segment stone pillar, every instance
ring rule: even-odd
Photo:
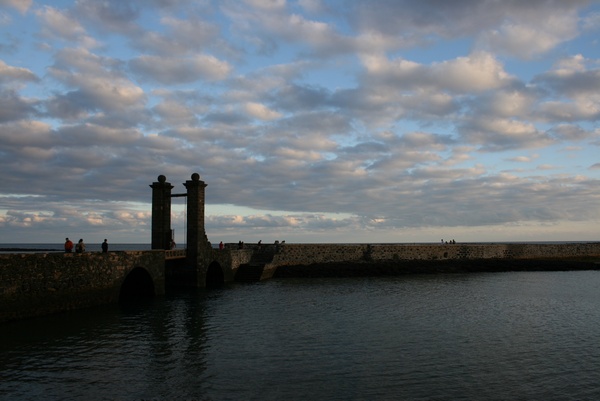
[[[152,230],[151,249],[170,249],[171,235],[171,191],[173,187],[170,183],[166,182],[166,177],[163,175],[158,175],[158,181],[149,186],[152,188]]]
[[[193,173],[190,180],[186,181],[184,185],[187,189],[187,259],[195,265],[198,263],[198,255],[209,249],[208,240],[206,235],[204,223],[205,213],[205,189],[207,185],[204,181],[201,181],[199,173]]]

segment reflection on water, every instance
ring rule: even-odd
[[[500,399],[599,399],[600,349],[597,344],[600,332],[600,272],[531,272],[332,279],[288,279],[233,286],[220,290],[183,292],[124,307],[109,306],[0,325],[0,399],[83,399],[90,400],[113,399],[281,400]]]

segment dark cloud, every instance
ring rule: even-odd
[[[600,90],[600,69],[594,69],[583,71],[554,71],[543,74],[535,78],[532,82],[542,86],[551,90],[559,96],[567,95],[568,96],[583,96],[591,94],[597,94]]]
[[[38,82],[39,78],[32,72],[26,68],[18,67],[7,65],[4,61],[0,60],[0,83],[5,85],[10,83],[19,82]]]
[[[0,90],[0,123],[3,123],[21,120],[36,115],[36,102],[27,100],[19,96],[17,92],[10,90]]]
[[[131,34],[141,33],[142,29],[135,21],[139,18],[143,10],[142,4],[133,0],[111,0],[99,2],[92,0],[81,0],[76,2],[74,9],[74,14],[78,17],[90,21],[95,27],[98,32],[102,34],[112,33]]]
[[[166,58],[144,55],[131,60],[129,65],[132,71],[136,73],[142,80],[149,80],[158,82],[164,84],[179,84],[192,83],[197,81],[206,80],[210,81],[223,79],[229,74],[231,67],[227,62],[221,61],[212,56],[203,55],[187,58]]]

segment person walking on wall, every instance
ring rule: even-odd
[[[224,249],[224,245],[222,241],[221,241],[219,245],[219,250],[223,250]]]
[[[104,239],[104,241],[101,246],[102,252],[103,253],[107,253],[108,251],[108,246],[107,239]]]
[[[64,247],[65,253],[71,253],[73,248],[73,242],[67,237],[65,241]]]
[[[85,245],[83,241],[83,239],[80,239],[77,244],[76,247],[76,253],[83,253],[85,250]]]

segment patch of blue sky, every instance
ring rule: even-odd
[[[302,82],[310,83],[319,87],[328,89],[332,94],[338,90],[354,89],[357,83],[355,79],[358,73],[361,68],[356,59],[352,56],[348,56],[333,61],[320,67],[312,68],[304,72],[302,76]]]
[[[569,162],[569,173],[580,174],[597,177],[600,176],[600,170],[590,168],[596,164],[600,163],[600,159],[598,149],[598,145],[592,146],[588,144],[579,142],[580,143],[567,144],[563,144],[556,149],[556,153],[553,157],[556,161],[556,154],[561,155],[564,155],[564,160]],[[552,154],[548,157],[552,160]]]
[[[517,77],[520,81],[526,85],[530,84],[533,79],[546,72],[552,69],[555,57],[540,56],[533,59],[525,60],[512,57],[506,58],[502,60],[506,72],[511,75]]]
[[[401,137],[408,134],[416,133],[439,134],[446,135],[450,134],[448,127],[444,122],[437,122],[434,120],[404,118],[402,119],[396,120],[390,128],[397,136]]]
[[[30,61],[45,53],[40,50],[38,41],[31,38],[37,38],[38,24],[34,15],[30,13],[24,15],[17,12],[5,12],[8,16],[4,24],[0,24],[0,55],[2,60],[11,66],[28,68],[39,76],[43,74],[46,63],[42,62],[31,65]],[[14,29],[19,26],[18,30]]]
[[[600,58],[600,38],[598,30],[593,31],[586,31],[573,40],[568,42],[561,46],[560,50],[562,57],[572,57],[578,55],[582,55],[585,59],[590,60],[597,66],[598,59]],[[600,21],[600,16],[598,18]]]
[[[577,146],[566,146],[562,143],[542,149],[518,150],[486,155],[485,160],[487,169],[499,172],[505,172],[524,177],[533,176],[553,176],[562,174],[575,175],[589,175],[590,155],[586,153],[583,149]]]
[[[288,65],[298,61],[297,53],[302,48],[294,45],[278,46],[268,53],[262,53],[260,49],[256,48],[252,44],[245,48],[246,52],[245,57],[243,61],[235,63],[235,74],[243,75],[250,74],[255,74],[266,68],[270,69]]]
[[[472,47],[473,43],[472,38],[458,38],[453,40],[449,40],[433,37],[427,45],[411,48],[403,49],[387,54],[392,59],[401,58],[421,64],[428,65],[454,59],[458,57],[464,57],[469,55],[472,51]]]

